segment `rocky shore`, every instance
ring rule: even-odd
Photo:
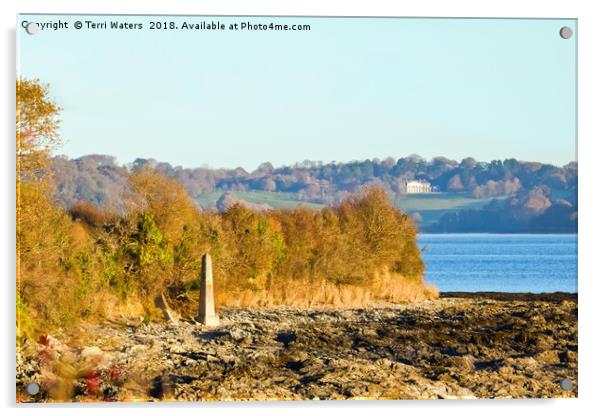
[[[533,295],[448,293],[437,300],[414,305],[385,305],[371,309],[261,310],[232,309],[219,311],[221,324],[218,328],[205,328],[191,320],[182,320],[176,325],[170,323],[81,325],[70,333],[48,335],[35,342],[28,341],[17,349],[17,400],[22,402],[59,401],[107,401],[174,400],[178,401],[245,400],[417,399],[472,398],[577,397],[577,297],[569,294]],[[41,392],[32,396],[26,392],[28,383],[38,383]]]

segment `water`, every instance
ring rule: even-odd
[[[536,293],[562,291],[567,292],[577,292],[577,236],[573,234],[536,235],[520,234],[420,234],[418,240],[419,248],[428,247],[422,254],[426,265],[426,280],[433,283],[442,291],[462,291],[473,292],[478,291],[529,292]]]

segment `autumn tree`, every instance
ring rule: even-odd
[[[48,96],[48,87],[35,80],[18,79],[16,86],[16,108],[17,204],[16,208],[17,216],[17,329],[19,335],[24,335],[20,329],[23,323],[34,321],[36,327],[56,323],[62,323],[74,316],[78,307],[72,300],[80,300],[81,275],[69,269],[77,264],[79,251],[87,244],[87,234],[74,226],[66,212],[57,205],[51,196],[52,186],[48,170],[50,153],[60,142],[57,131],[59,107]]]
[[[280,224],[266,215],[251,210],[241,204],[235,204],[222,215],[222,222],[229,251],[229,259],[224,259],[229,263],[228,278],[233,288],[259,290],[263,289],[279,263],[285,255],[285,245],[280,230]]]
[[[43,84],[36,80],[19,79],[16,84],[16,140],[18,180],[23,179],[42,179],[46,169],[48,168],[49,154],[60,142],[58,131],[60,121],[58,117],[60,109],[48,96],[48,86]]]
[[[382,188],[365,188],[362,193],[354,195],[341,203],[337,210],[338,214],[341,219],[343,234],[351,238],[349,246],[357,253],[348,260],[358,259],[353,271],[361,274],[362,280],[369,279],[372,271],[385,268],[390,271],[394,271],[410,277],[422,277],[423,266],[416,244],[416,231],[413,223],[407,215],[401,212],[392,204],[388,196]]]
[[[17,181],[16,185],[17,199],[17,262],[23,259],[38,263],[50,257],[59,242],[51,240],[57,233],[48,231],[56,230],[59,223],[64,222],[63,214],[51,203],[45,186],[43,186],[45,169],[48,165],[48,153],[59,141],[57,132],[59,107],[47,97],[48,87],[41,84],[36,80],[18,79],[16,86],[16,119]]]
[[[58,241],[50,241],[57,233],[48,231],[54,230],[58,232],[61,228],[56,228],[59,223],[64,222],[64,213],[53,205],[49,197],[48,186],[46,179],[49,151],[60,143],[57,131],[59,107],[48,98],[48,87],[41,84],[36,80],[19,79],[16,84],[16,119],[17,181],[16,185],[17,199],[17,260],[38,258],[37,262],[50,257],[51,251],[55,251]]]
[[[131,174],[129,178],[129,194],[126,198],[130,200],[129,211],[147,212],[153,215],[154,220],[162,231],[169,242],[176,245],[183,237],[186,225],[195,224],[198,213],[198,208],[192,200],[186,190],[176,179],[167,177],[160,172],[150,168],[142,168]]]

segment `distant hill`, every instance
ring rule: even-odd
[[[75,159],[56,157],[53,162],[59,200],[67,208],[79,201],[88,201],[100,206],[118,208],[127,185],[128,173],[144,167],[150,167],[176,179],[184,185],[193,199],[204,209],[218,209],[216,203],[228,192],[228,200],[237,199],[262,209],[270,208],[289,209],[301,204],[314,208],[337,203],[363,186],[377,186],[386,190],[401,209],[411,214],[424,231],[437,232],[575,232],[577,221],[577,163],[573,162],[561,167],[535,162],[525,162],[512,159],[479,162],[472,158],[466,158],[459,162],[439,156],[429,161],[415,155],[396,159],[354,161],[345,163],[304,162],[277,168],[266,162],[250,173],[241,168],[229,169],[213,169],[206,167],[187,169],[151,159],[138,159],[125,166],[118,165],[113,157],[102,155],[90,155]],[[428,194],[407,194],[405,184],[412,180],[428,181],[437,192]]]

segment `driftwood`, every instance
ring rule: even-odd
[[[170,308],[164,294],[162,292],[155,300],[155,306],[161,309],[163,313],[165,319],[169,321],[174,324],[178,324],[178,320],[173,312]]]

